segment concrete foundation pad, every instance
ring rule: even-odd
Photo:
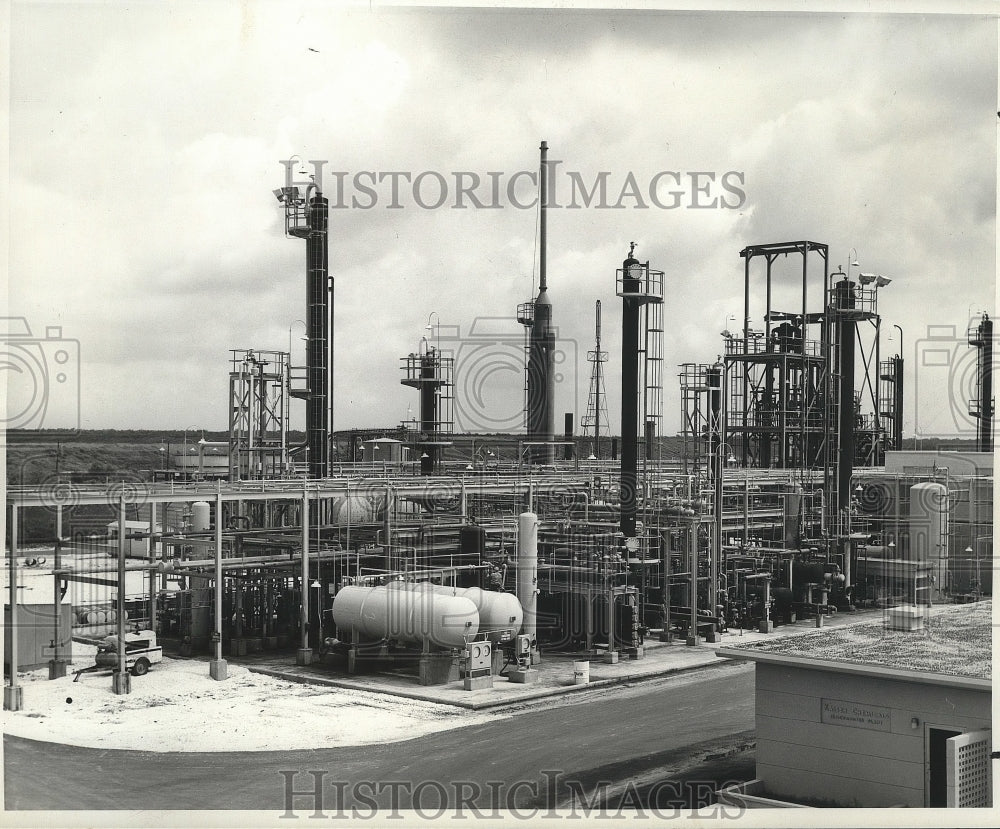
[[[49,661],[48,666],[49,671],[48,676],[49,680],[65,677],[67,674],[67,664],[62,660],[56,660],[54,659]]]
[[[492,688],[466,692],[461,681],[422,687],[412,671],[382,673],[376,668],[357,674],[344,673],[344,668],[316,660],[309,666],[295,666],[290,654],[245,657],[238,662],[252,671],[299,683],[342,688],[448,705],[465,710],[487,710],[522,704],[529,700],[587,692],[592,689],[653,679],[699,669],[714,668],[725,670],[744,669],[747,665],[733,662],[715,653],[720,644],[700,647],[683,647],[685,637],[675,634],[675,645],[660,644],[655,637],[646,640],[644,658],[640,660],[621,659],[613,664],[603,663],[604,649],[577,653],[550,653],[537,669],[538,680],[528,684],[517,681],[495,681]],[[831,617],[827,624],[830,629],[883,618],[883,609],[861,610],[848,618],[846,614]],[[770,636],[745,629],[722,632],[722,643],[739,643],[768,640]],[[590,684],[576,685],[573,680],[574,662],[586,659],[590,662]],[[808,634],[813,628],[810,620],[797,626],[781,625],[772,636],[781,637]]]
[[[21,710],[23,706],[23,689],[20,685],[16,687],[4,686],[4,710],[15,711]]]
[[[688,636],[686,639],[686,646],[698,646],[700,643],[700,638],[697,636]]]
[[[618,664],[619,659],[619,655],[617,651],[609,651],[604,654],[602,658],[602,662],[606,664]]]
[[[465,677],[463,685],[465,691],[473,691],[493,687],[493,675],[486,675],[478,677]]]
[[[422,686],[446,684],[459,678],[459,666],[456,660],[449,655],[425,655],[420,658],[419,665],[419,681]]]
[[[769,620],[764,620],[759,623],[758,627],[759,633],[770,633],[774,631],[775,625],[773,621]]]
[[[721,634],[717,631],[711,631],[705,635],[704,640],[708,643],[718,643],[722,641]]]
[[[674,636],[673,632],[669,631],[661,631],[658,635],[658,640],[663,643],[669,643],[673,642]]]
[[[131,693],[131,675],[126,672],[124,673],[116,671],[112,676],[112,692],[119,695]]]
[[[644,647],[638,646],[639,647],[631,648],[627,649],[627,654],[629,659],[641,659],[644,655]]]
[[[520,684],[532,684],[539,681],[539,673],[537,669],[528,668],[526,669],[513,669],[508,672],[508,681]]]
[[[226,660],[216,660],[212,659],[209,664],[209,669],[210,677],[215,680],[226,680],[228,677],[228,669]]]
[[[299,648],[296,652],[296,665],[310,665],[312,662],[312,657],[313,653],[311,648]]]

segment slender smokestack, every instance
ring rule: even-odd
[[[540,147],[539,191],[540,195],[540,212],[539,231],[540,235],[539,284],[540,293],[545,292],[547,288],[546,253],[547,233],[547,207],[548,195],[547,142],[542,140]]]
[[[552,307],[547,294],[546,261],[546,204],[548,196],[547,181],[547,144],[543,141],[541,145],[541,160],[539,176],[540,210],[540,255],[539,266],[540,276],[539,293],[534,303],[533,318],[529,343],[528,370],[527,432],[529,441],[540,443],[531,449],[531,458],[537,463],[554,463],[554,363],[555,337],[552,322]]]

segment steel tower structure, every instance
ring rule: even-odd
[[[601,458],[600,445],[600,438],[602,431],[608,435],[610,428],[606,397],[603,364],[608,360],[608,352],[601,349],[601,301],[597,299],[595,307],[595,350],[588,351],[587,359],[592,365],[586,413],[581,424],[584,430],[592,429],[593,441],[593,455],[597,458]]]
[[[229,461],[229,481],[283,477],[287,473],[289,463],[287,433],[287,389],[288,355],[282,351],[231,350],[230,373]]]
[[[412,353],[402,359],[402,368],[404,375],[400,383],[419,390],[419,436],[414,449],[419,452],[421,475],[431,475],[438,471],[441,448],[452,444],[447,438],[453,431],[452,407],[453,371],[453,358],[443,356],[440,350],[428,345],[418,353]]]

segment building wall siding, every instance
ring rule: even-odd
[[[925,736],[927,727],[934,726],[963,731],[990,727],[990,696],[988,692],[802,668],[757,663],[756,672],[757,774],[769,795],[794,799],[806,798],[847,806],[924,806],[925,777]],[[854,702],[889,710],[888,731],[822,722],[822,699]],[[917,728],[910,724],[915,716],[920,721]]]

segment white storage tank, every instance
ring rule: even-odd
[[[909,559],[921,562],[934,562],[943,561],[947,559],[948,502],[947,488],[943,484],[932,482],[921,482],[910,487],[909,530]]]
[[[191,532],[201,532],[211,530],[211,508],[208,502],[204,501],[197,501],[192,504],[191,515]]]
[[[469,598],[439,593],[428,583],[393,582],[387,585],[372,587],[349,586],[341,588],[333,602],[332,613],[335,624],[344,630],[355,629],[365,637],[419,643],[426,639],[435,646],[449,648],[462,648],[466,638],[479,632],[480,619],[476,606]]]
[[[944,484],[933,482],[924,482],[913,485],[910,489],[909,542],[909,559],[932,564],[934,579],[937,590],[944,590],[948,583],[948,541],[949,525],[948,492]]]
[[[436,591],[448,595],[454,595],[466,598],[472,601],[479,613],[479,632],[487,634],[491,642],[514,637],[520,629],[523,621],[523,614],[520,602],[514,594],[485,590],[478,587],[458,588],[443,586],[436,586]]]

